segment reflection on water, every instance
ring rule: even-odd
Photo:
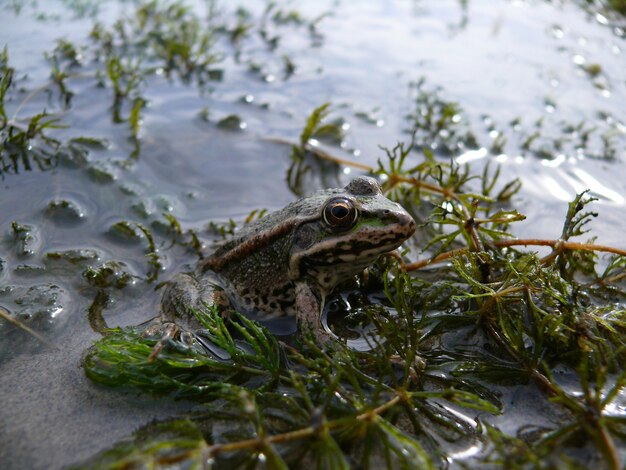
[[[621,194],[609,188],[585,170],[578,168],[572,168],[571,172],[583,183],[577,186],[582,189],[576,191],[579,192],[588,189],[592,195],[606,201],[614,203],[617,205],[623,205],[625,200]]]
[[[151,276],[164,280],[198,260],[192,248],[172,242],[171,214],[180,222],[182,231],[195,230],[206,247],[214,236],[204,229],[209,221],[241,220],[253,209],[282,207],[294,198],[285,181],[290,149],[267,138],[276,137],[296,141],[310,111],[325,102],[333,102],[331,119],[339,119],[345,135],[332,149],[336,155],[374,166],[385,148],[410,139],[406,129],[417,125],[416,144],[446,162],[450,157],[477,170],[488,161],[501,162],[503,179],[519,177],[525,186],[515,202],[534,223],[528,230],[536,237],[556,237],[561,228],[553,226],[575,193],[586,190],[599,199],[600,215],[593,234],[608,244],[623,245],[623,216],[626,156],[624,27],[605,13],[588,14],[575,5],[525,1],[399,2],[381,0],[321,4],[314,2],[299,3],[305,22],[268,23],[263,35],[257,29],[265,2],[243,2],[251,16],[237,15],[229,2],[217,4],[229,31],[211,39],[211,64],[203,81],[174,75],[160,61],[154,73],[137,84],[137,96],[129,96],[113,116],[113,85],[102,76],[101,52],[88,37],[96,19],[110,29],[117,18],[131,18],[134,2],[102,2],[78,11],[81,2],[14,2],[1,4],[0,47],[7,45],[10,65],[16,69],[15,86],[5,108],[16,129],[28,130],[28,118],[44,110],[68,127],[44,130],[64,145],[34,141],[28,153],[0,153],[0,305],[45,336],[60,350],[52,354],[35,339],[3,322],[0,326],[0,397],[11,397],[0,413],[0,438],[6,445],[1,459],[11,467],[46,468],[50,460],[61,466],[80,459],[130,433],[137,425],[188,406],[179,404],[130,406],[134,398],[105,393],[87,383],[79,368],[82,351],[98,336],[89,327],[88,309],[101,288],[92,274],[111,267],[103,318],[109,326],[137,324],[156,315],[159,294]],[[78,46],[77,65],[69,65],[65,82],[72,100],[51,77],[55,47],[61,65],[70,59],[58,50],[60,36]],[[206,2],[189,2],[200,26],[208,24]],[[137,134],[128,121],[140,94],[143,100]],[[472,446],[450,457],[459,460],[481,450]],[[322,183],[314,174],[305,182],[309,191]],[[67,435],[52,435],[59,422],[66,423]],[[349,179],[353,170],[345,168],[331,178]],[[139,227],[148,228],[157,242],[155,247]],[[15,389],[31,392],[27,399],[18,399]],[[149,264],[149,255],[159,253],[159,264]],[[45,416],[33,416],[32,409],[45,410]],[[149,63],[120,66],[153,66]]]

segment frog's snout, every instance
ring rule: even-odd
[[[399,211],[389,210],[391,209],[386,209],[381,212],[380,217],[386,225],[394,225],[399,227],[406,232],[407,239],[415,232],[416,228],[416,224],[414,220],[408,213],[403,210]]]
[[[407,213],[406,217],[407,221],[406,220],[405,225],[407,225],[407,228],[411,235],[415,232],[416,228],[416,223],[413,218],[409,215]]]
[[[402,213],[398,218],[398,223],[404,230],[405,228],[407,238],[413,235],[416,229],[416,224],[413,218],[407,213]]]

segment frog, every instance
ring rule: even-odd
[[[217,243],[206,257],[199,261],[194,271],[175,275],[166,285],[162,296],[160,317],[148,334],[162,333],[161,346],[166,339],[177,337],[190,339],[193,331],[201,328],[193,311],[211,305],[264,319],[294,315],[299,332],[309,331],[321,347],[339,339],[322,319],[324,301],[337,285],[361,273],[375,262],[381,255],[393,252],[416,231],[416,222],[403,207],[384,196],[381,187],[373,177],[357,176],[343,188],[320,190],[242,227],[230,239]]]

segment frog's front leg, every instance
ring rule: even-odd
[[[304,332],[310,331],[314,336],[317,343],[321,346],[327,346],[339,340],[322,321],[323,298],[320,293],[315,292],[309,284],[305,283],[298,283],[295,288],[296,300],[296,316],[299,331]]]

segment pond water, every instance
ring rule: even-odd
[[[142,424],[195,408],[193,404],[148,398],[135,392],[117,392],[90,384],[81,367],[82,354],[99,335],[88,312],[99,289],[83,273],[111,262],[117,276],[131,275],[123,288],[107,288],[108,300],[102,316],[108,326],[135,325],[155,316],[160,301],[154,285],[195,262],[197,256],[187,248],[169,243],[166,214],[174,215],[184,229],[194,229],[209,243],[208,222],[242,221],[253,209],[277,210],[296,197],[286,181],[290,149],[276,140],[296,142],[310,112],[325,102],[332,103],[331,119],[343,119],[345,134],[340,144],[323,147],[334,155],[373,166],[385,154],[380,148],[411,139],[406,130],[426,99],[458,104],[458,132],[474,134],[476,146],[457,138],[449,149],[445,134],[433,138],[433,152],[440,158],[468,162],[477,173],[488,161],[501,164],[503,179],[520,178],[524,185],[512,202],[528,219],[513,230],[519,237],[556,238],[568,203],[577,192],[587,189],[597,198],[593,234],[601,244],[624,247],[626,180],[626,22],[599,10],[585,9],[575,2],[511,1],[406,1],[306,2],[286,4],[284,12],[298,11],[300,16],[267,23],[265,38],[258,34],[265,2],[185,2],[203,25],[225,24],[231,32],[217,36],[211,48],[216,76],[202,84],[159,68],[138,85],[136,94],[145,100],[136,142],[128,122],[114,123],[112,85],[98,76],[98,46],[88,37],[96,21],[109,29],[118,19],[132,24],[137,2],[14,1],[0,3],[0,47],[6,46],[16,85],[5,102],[6,114],[17,121],[45,110],[58,118],[64,127],[46,132],[62,141],[81,136],[106,140],[105,147],[91,146],[84,158],[66,156],[52,161],[2,161],[0,172],[0,306],[43,336],[51,346],[5,322],[0,322],[0,460],[3,468],[59,468],[81,460],[127,436]],[[67,106],[58,85],[51,82],[52,56],[59,38],[75,45],[80,54],[65,83],[73,95]],[[306,175],[301,191],[344,185],[356,171],[347,167],[336,173]],[[152,230],[160,257],[156,273],[146,257],[148,240],[134,223]],[[250,25],[249,34],[231,42],[238,20]],[[517,397],[520,411],[531,405],[532,397]],[[127,118],[133,103],[129,98],[120,108]],[[499,426],[514,433],[515,417]],[[135,228],[130,236],[118,223],[124,221]],[[237,115],[229,129],[223,118]]]

